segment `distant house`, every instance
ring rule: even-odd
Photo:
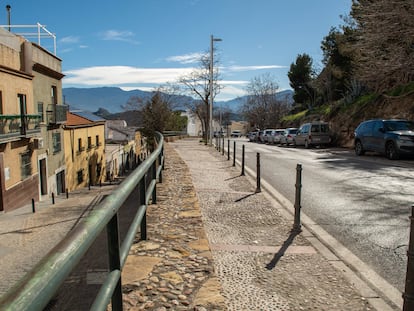
[[[138,127],[128,127],[126,121],[122,120],[106,120],[105,128],[106,154],[106,169],[107,179],[113,179],[136,167],[147,155],[146,142]]]
[[[91,185],[97,185],[106,180],[105,167],[105,120],[97,116],[87,112],[81,111],[71,111],[67,113],[67,121],[64,128],[65,158],[67,169],[66,184],[69,191],[79,188]]]

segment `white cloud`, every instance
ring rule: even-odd
[[[275,65],[262,65],[258,66],[233,66],[225,67],[222,69],[228,72],[235,72],[250,71],[263,70],[276,69],[287,68],[287,66]]]
[[[191,53],[189,54],[182,55],[176,56],[172,56],[167,58],[166,60],[170,62],[178,62],[184,64],[189,64],[196,63],[200,62],[201,57],[205,54],[201,53]]]
[[[155,84],[162,84],[175,81],[180,77],[192,71],[192,68],[140,68],[124,66],[102,66],[100,67],[91,67],[73,70],[65,72],[66,76],[63,81],[69,84],[94,85],[111,85],[134,84],[140,83]]]
[[[79,42],[79,37],[75,36],[66,36],[68,37],[64,37],[59,40],[60,43],[68,44],[77,43]]]
[[[132,31],[128,31],[108,30],[100,34],[103,40],[114,41],[121,41],[135,44],[139,44],[140,43],[132,38],[136,35]]]

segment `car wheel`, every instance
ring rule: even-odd
[[[355,142],[355,154],[358,156],[364,155],[365,152],[362,145],[361,140],[360,142],[359,140]]]
[[[394,143],[392,142],[388,142],[386,145],[386,150],[385,150],[387,158],[391,160],[395,160],[399,158],[399,155]]]

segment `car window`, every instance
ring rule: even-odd
[[[361,133],[365,133],[363,134],[370,132],[371,132],[374,122],[370,121],[369,122],[365,122],[360,124],[360,125],[357,129],[358,132]]]
[[[378,131],[382,128],[384,128],[383,123],[382,121],[375,121],[373,125],[373,133],[375,133],[380,132]]]
[[[320,125],[318,124],[313,124],[311,128],[311,132],[315,133],[319,133],[320,131]]]
[[[410,131],[414,130],[414,122],[408,121],[388,121],[384,122],[384,129],[387,131],[395,131],[410,130]]]
[[[322,133],[329,133],[329,128],[328,124],[321,124],[320,127]]]
[[[293,129],[288,132],[291,134],[296,134],[297,132],[297,130],[295,129]]]

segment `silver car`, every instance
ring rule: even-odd
[[[286,128],[280,139],[280,144],[283,145],[289,146],[289,145],[294,143],[294,139],[296,135],[298,129],[296,128]]]
[[[295,146],[299,146],[303,145],[305,148],[309,148],[313,146],[325,146],[331,144],[331,138],[329,126],[327,122],[316,121],[318,122],[312,122],[303,124],[298,130],[294,138],[293,143]]]

